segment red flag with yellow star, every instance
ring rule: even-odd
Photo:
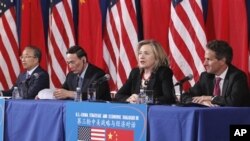
[[[31,45],[38,47],[41,51],[42,53],[42,57],[40,65],[45,69],[47,69],[46,50],[45,40],[44,31],[43,20],[42,16],[41,1],[39,0],[22,0],[21,22],[20,33],[21,31],[20,38],[20,45],[21,53],[25,47]]]
[[[132,130],[116,129],[106,129],[106,141],[134,141],[134,131]]]
[[[78,32],[78,44],[84,48],[88,55],[88,61],[102,68],[103,68],[104,63],[103,59],[102,40],[102,18],[99,0],[79,0],[79,13]]]

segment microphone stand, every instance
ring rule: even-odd
[[[180,103],[178,104],[183,105],[183,97],[182,99],[183,92],[182,94],[183,88],[183,84],[181,83],[179,84],[180,98]]]
[[[183,100],[182,96],[183,94],[182,90],[183,92],[183,83],[178,83],[179,86],[180,96],[179,102],[178,102],[172,106],[184,106]],[[175,86],[177,86],[176,84]]]

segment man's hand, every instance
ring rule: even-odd
[[[136,103],[138,98],[138,95],[137,94],[133,94],[125,101],[132,103]]]
[[[197,103],[202,104],[202,102],[206,101],[210,101],[211,103],[212,99],[212,96],[196,96],[198,97],[193,97],[192,101],[193,103]]]
[[[192,102],[195,103],[201,104],[209,107],[216,107],[220,105],[213,104],[211,103],[212,99],[212,96],[196,96],[198,97],[193,97],[193,98]]]
[[[202,104],[209,107],[218,107],[220,105],[212,104],[211,101],[204,101],[200,104]]]
[[[70,91],[63,89],[57,89],[53,92],[55,93],[53,94],[56,99],[65,99],[69,98],[74,99],[75,94],[74,91]]]

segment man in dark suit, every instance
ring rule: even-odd
[[[206,71],[201,74],[198,82],[191,88],[190,88],[188,92],[183,94],[183,102],[190,102],[202,104],[209,106],[250,106],[250,100],[248,84],[246,74],[231,64],[233,53],[232,49],[229,44],[224,41],[215,40],[208,43],[206,47],[205,54],[205,59],[204,64]]]
[[[99,68],[89,63],[88,62],[87,55],[83,48],[79,46],[74,46],[69,48],[66,54],[67,56],[66,55],[67,60],[66,61],[69,67],[70,71],[66,76],[66,80],[62,86],[62,88],[58,89],[55,90],[54,95],[56,99],[74,99],[76,92],[76,88],[80,86],[82,94],[82,99],[85,100],[87,99],[87,89],[90,87],[95,87],[96,89],[96,99],[99,100],[103,100],[107,101],[111,100],[109,85],[107,81],[105,81],[101,83],[97,82],[105,75],[105,72]],[[94,85],[95,83],[95,86],[91,86]]]
[[[34,99],[36,95],[37,95],[39,91],[45,88],[49,88],[49,77],[48,73],[39,66],[39,65],[41,58],[41,52],[39,49],[39,48],[32,46],[27,46],[23,51],[21,56],[20,57],[21,62],[23,67],[26,71],[20,74],[19,75],[14,85],[10,90],[2,91],[3,96],[11,96],[13,91],[14,87],[18,87],[19,91],[21,97],[25,99]]]

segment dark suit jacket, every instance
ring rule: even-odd
[[[82,98],[83,100],[87,100],[87,88],[91,87],[91,85],[92,83],[105,75],[105,72],[99,68],[89,63],[83,80],[82,87]],[[109,85],[107,81],[104,82],[96,85],[97,90],[96,94],[96,98],[97,100],[101,100],[110,101],[111,99]],[[72,73],[74,72],[69,72],[66,77],[66,80],[63,85],[62,88],[72,91],[76,91],[76,88],[78,84],[78,74]]]
[[[222,95],[220,96],[215,97],[212,101],[213,104],[217,104],[223,106],[249,106],[250,104],[250,98],[248,85],[247,78],[244,72],[243,72],[232,65],[230,65],[228,69],[228,71],[225,77],[225,78],[222,91]],[[210,74],[206,72],[203,72],[200,77],[199,81],[186,93],[183,94],[183,98],[184,102],[188,103],[188,102],[192,101],[192,97],[196,96],[200,96],[204,95],[209,96],[213,96],[213,91],[215,83],[215,76],[214,74]]]
[[[175,103],[175,99],[173,83],[172,79],[173,75],[173,73],[171,69],[167,67],[159,67],[156,71],[152,73],[149,81],[147,89],[149,90],[153,90],[155,99],[156,99],[162,104],[171,104]],[[130,73],[128,80],[125,83],[119,90],[116,95],[115,98],[117,101],[125,102],[128,97],[135,93],[138,94],[140,90],[141,82],[142,79],[140,70],[138,69],[140,68],[134,68]]]
[[[37,95],[40,90],[47,88],[49,88],[49,77],[48,73],[39,66],[33,71],[29,79],[26,79],[27,72],[26,72],[19,74],[19,75],[16,82],[13,87],[9,90],[5,91],[2,91],[4,96],[11,96],[14,88],[16,86],[21,90],[23,94],[20,93],[21,96],[25,99],[34,99],[36,95]]]

